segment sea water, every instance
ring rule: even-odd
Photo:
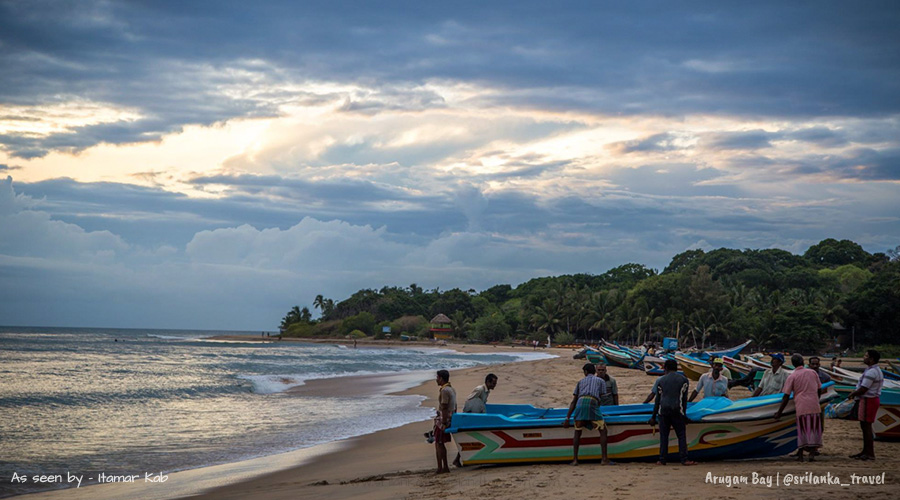
[[[83,474],[88,477],[168,472],[230,462],[313,446],[430,418],[433,410],[421,407],[421,396],[323,397],[291,394],[284,392],[311,379],[358,375],[458,369],[539,357],[541,353],[524,352],[519,355],[469,354],[427,347],[406,349],[362,348],[294,342],[228,342],[208,340],[210,336],[237,332],[1,327],[0,340],[0,497],[73,485],[69,484],[12,483],[12,476]]]

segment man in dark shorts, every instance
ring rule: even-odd
[[[450,472],[445,444],[451,440],[451,436],[443,431],[450,426],[452,416],[456,411],[457,406],[456,399],[456,394],[449,381],[450,375],[447,370],[438,370],[436,376],[436,383],[440,386],[437,413],[434,420],[434,442],[436,451],[437,465],[437,473],[446,473]]]
[[[657,465],[666,465],[668,453],[669,432],[670,427],[674,429],[678,440],[680,461],[684,466],[697,465],[688,459],[688,449],[686,441],[686,429],[687,419],[686,415],[689,381],[683,374],[677,373],[678,366],[676,360],[665,360],[665,374],[657,379],[651,392],[656,395],[653,413],[648,423],[655,426],[659,420],[660,440],[660,456]]]

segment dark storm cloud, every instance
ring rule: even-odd
[[[791,3],[778,1],[737,3],[693,2],[688,4],[565,2],[374,3],[370,2],[309,3],[284,1],[100,2],[86,1],[64,2],[26,1],[0,3],[0,103],[38,105],[64,95],[139,109],[146,118],[131,126],[78,130],[79,138],[52,136],[29,144],[25,137],[5,137],[2,142],[13,155],[36,156],[52,149],[82,148],[93,143],[145,141],[192,123],[208,124],[238,116],[266,116],[277,112],[277,97],[251,94],[258,82],[278,83],[323,80],[381,86],[417,84],[432,79],[484,84],[505,90],[487,99],[493,103],[562,110],[591,110],[607,113],[679,115],[698,112],[771,116],[881,116],[900,112],[900,58],[897,49],[900,6],[894,1],[872,1],[848,7],[842,2]],[[349,101],[345,109],[368,114],[397,106],[390,101]],[[407,105],[423,107],[442,106],[439,96],[419,95]],[[230,84],[252,89],[246,94],[220,92]]]

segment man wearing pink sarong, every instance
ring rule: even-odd
[[[797,460],[802,462],[804,450],[809,453],[809,461],[815,461],[814,457],[819,454],[818,450],[823,444],[822,439],[823,429],[819,397],[822,391],[819,376],[815,371],[804,367],[804,359],[800,354],[795,354],[790,358],[795,369],[787,378],[784,385],[781,405],[775,415],[775,420],[779,419],[793,392],[796,413],[798,449]]]

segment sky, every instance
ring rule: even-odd
[[[604,271],[631,262],[662,270],[674,255],[692,248],[780,248],[799,254],[824,238],[851,239],[873,253],[900,246],[900,4],[894,1],[604,2],[95,1],[0,0],[0,325],[274,330],[291,306],[311,307],[317,294],[340,301],[359,289],[389,286],[482,290],[499,283],[517,285],[535,277]]]

